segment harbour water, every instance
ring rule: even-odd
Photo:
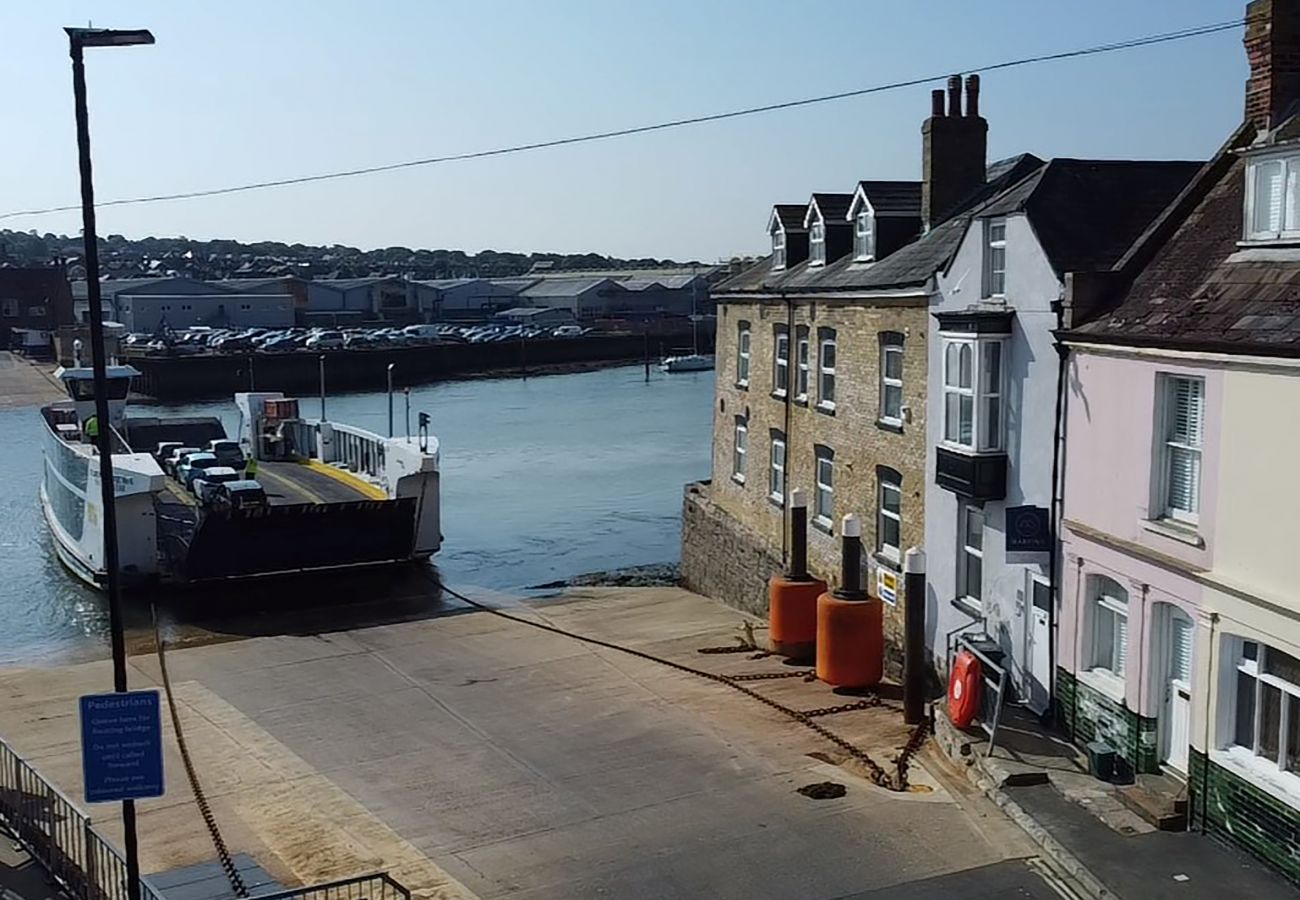
[[[591,571],[678,560],[681,489],[686,482],[708,476],[713,372],[666,375],[655,370],[646,384],[640,365],[575,374],[506,379],[452,381],[411,389],[412,423],[420,411],[431,415],[431,432],[441,440],[442,498],[444,545],[434,561],[446,584],[514,590]],[[32,408],[0,409],[0,658],[0,665],[99,655],[106,646],[107,610],[102,596],[83,587],[59,566],[36,497],[42,465],[37,410]],[[388,427],[387,396],[369,393],[327,397],[327,417],[385,434]],[[238,419],[232,402],[159,406],[141,402],[132,405],[136,414],[219,415],[233,435]],[[222,587],[188,601],[202,606],[206,628],[220,618],[221,607],[249,597],[246,589]],[[279,582],[264,602],[271,603],[296,590],[321,590],[319,582]],[[383,579],[347,579],[345,589],[364,594],[384,590]],[[397,433],[404,432],[404,399],[400,390],[393,399]],[[319,415],[318,397],[301,397],[303,416]],[[148,623],[148,610],[134,609],[128,619],[137,629]]]

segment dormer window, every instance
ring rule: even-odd
[[[874,218],[870,210],[864,208],[855,216],[855,259],[861,261],[874,259],[875,251]]]
[[[783,229],[778,227],[773,230],[772,235],[772,268],[778,270],[786,268],[786,237]]]
[[[817,221],[812,224],[809,232],[810,238],[810,264],[816,266],[824,265],[826,261],[825,228],[824,223]]]
[[[1246,239],[1254,241],[1269,241],[1300,238],[1300,182],[1300,154],[1293,153],[1288,155],[1276,155],[1252,160],[1247,164]]]

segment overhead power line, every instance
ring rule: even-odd
[[[95,203],[100,208],[202,198],[333,180],[434,165],[494,157],[635,135],[727,120],[875,94],[947,80],[950,70],[938,75],[931,75],[830,94],[666,121],[657,123],[483,150],[444,155],[351,169],[199,190],[107,200]],[[1222,32],[1243,26],[1248,21],[1240,18],[1068,51],[1026,57],[957,71],[963,74],[982,73],[1161,44]],[[80,210],[80,204],[1,212],[0,220]]]

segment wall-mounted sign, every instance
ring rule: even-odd
[[[1006,552],[1050,552],[1052,548],[1052,537],[1048,509],[1034,506],[1019,506],[1006,508]]]
[[[884,602],[892,606],[896,606],[899,583],[899,575],[895,571],[879,564],[876,568],[877,575],[876,584],[878,597]]]

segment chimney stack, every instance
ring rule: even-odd
[[[967,110],[963,116],[961,99],[962,79],[954,74],[948,79],[947,107],[945,115],[943,91],[932,91],[932,114],[923,124],[922,216],[926,231],[942,223],[957,207],[986,181],[987,123],[978,113],[979,79],[977,75],[970,75],[966,81]]]
[[[1287,110],[1300,96],[1300,0],[1254,0],[1246,6],[1246,29],[1243,41],[1250,68],[1250,76],[1246,84],[1245,117],[1261,131],[1267,131],[1279,126]]]

